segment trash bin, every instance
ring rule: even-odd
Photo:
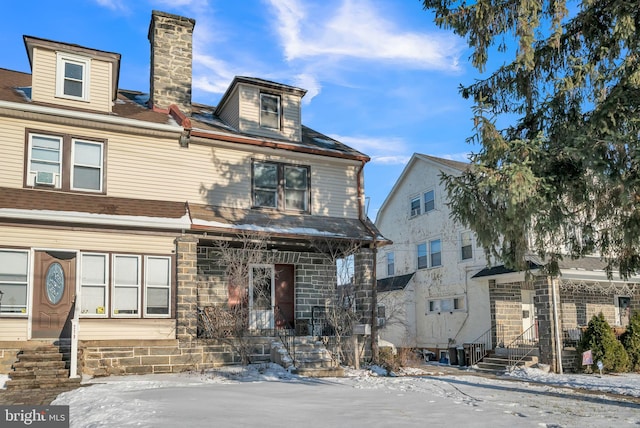
[[[457,360],[459,365],[462,366],[467,366],[466,358],[465,354],[465,350],[463,346],[460,346],[456,348],[457,353]]]
[[[458,355],[456,351],[456,347],[450,347],[448,351],[449,357],[449,364],[452,365],[457,365],[459,364],[458,359]]]

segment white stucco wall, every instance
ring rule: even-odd
[[[376,224],[384,236],[392,240],[395,244],[381,249],[378,259],[378,280],[387,277],[387,254],[393,251],[395,258],[395,276],[416,272],[411,282],[414,289],[414,317],[406,319],[410,330],[415,332],[415,345],[424,348],[447,348],[452,343],[459,345],[472,341],[490,328],[490,311],[487,281],[475,281],[470,278],[486,265],[483,251],[473,243],[473,259],[461,261],[460,233],[466,229],[449,218],[450,211],[446,205],[446,191],[440,183],[441,170],[451,174],[457,171],[428,159],[414,155],[380,211]],[[441,266],[418,269],[417,245],[425,242],[429,248],[429,241],[441,240]],[[461,299],[465,306],[458,310],[429,311],[429,300],[454,299]],[[432,189],[435,193],[435,210],[424,213],[423,194]],[[410,217],[410,200],[418,194],[422,197],[421,214]],[[388,340],[399,346],[403,345],[392,341],[397,339],[391,336]]]

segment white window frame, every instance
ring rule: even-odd
[[[171,287],[172,281],[172,261],[171,257],[165,256],[157,256],[147,255],[145,259],[144,301],[144,318],[171,318],[172,313],[171,309],[172,303]],[[148,314],[148,290],[151,289],[160,289],[167,290],[168,294],[168,307],[167,314]],[[149,259],[161,259],[167,261],[167,274],[168,284],[166,285],[149,284]]]
[[[421,215],[422,208],[421,205],[421,199],[419,195],[417,196],[411,197],[409,202],[410,208],[410,217],[415,217]],[[414,202],[417,202],[417,207],[413,209]]]
[[[429,252],[427,243],[420,243],[416,245],[417,254],[416,252],[417,258],[416,256],[417,269],[425,269],[429,267]],[[425,251],[424,252],[424,256],[426,259],[425,263],[422,265],[420,265],[420,246],[424,246]]]
[[[69,175],[70,173],[70,186],[71,190],[76,190],[86,192],[91,192],[102,193],[104,188],[104,143],[76,138],[71,138],[71,158]],[[98,189],[94,189],[82,187],[74,187],[74,175],[76,166],[97,169],[99,173],[99,182],[100,184]],[[91,165],[86,165],[75,162],[76,143],[98,146],[100,149],[100,163],[98,167]]]
[[[141,273],[142,267],[141,263],[142,259],[141,255],[123,254],[113,254],[112,257],[111,268],[112,282],[111,291],[112,295],[111,316],[115,318],[141,318],[141,291],[142,287],[141,280]],[[124,258],[136,258],[138,262],[137,265],[137,284],[116,284],[116,268],[117,266],[116,259],[121,257]],[[117,313],[115,308],[116,296],[116,288],[137,288],[137,313],[133,314],[123,313]]]
[[[249,271],[249,328],[254,330],[257,329],[270,329],[275,327],[275,315],[274,311],[275,301],[275,265],[269,264],[249,264]],[[270,300],[268,308],[255,308],[254,295],[254,269],[265,269],[270,271]]]
[[[279,131],[281,128],[281,124],[282,108],[281,97],[278,95],[266,93],[260,93],[260,127]],[[277,104],[276,119],[277,123],[277,127],[273,127],[264,123],[263,122],[263,115],[272,115],[273,113],[264,109],[263,108],[263,98],[270,98],[275,99]]]
[[[435,314],[461,312],[467,312],[467,304],[465,295],[456,295],[447,297],[428,298],[426,305],[426,314]],[[444,305],[450,305],[447,307]]]
[[[32,275],[31,268],[31,256],[30,251],[26,250],[13,249],[9,248],[1,248],[0,252],[9,253],[21,253],[26,254],[27,258],[26,275],[26,281],[24,282],[26,298],[25,306],[21,312],[0,312],[0,317],[27,317],[29,314],[31,295],[31,279]],[[0,311],[7,305],[7,301],[3,299],[0,303]],[[0,284],[15,284],[17,281],[0,281]],[[18,283],[22,285],[23,281]]]
[[[58,189],[62,188],[62,177],[64,173],[64,141],[63,137],[56,135],[51,135],[34,132],[30,132],[28,135],[28,150],[27,171],[28,171],[27,178],[27,186],[46,186],[50,188],[52,187]],[[53,186],[49,186],[40,184],[36,184],[37,171],[32,170],[33,152],[33,137],[39,137],[47,139],[54,139],[59,141],[59,151],[58,149],[59,159],[57,163],[59,166],[59,173],[54,175],[54,182]],[[50,163],[54,163],[52,160]]]
[[[435,210],[435,190],[431,189],[423,193],[424,212],[425,214]],[[433,195],[433,199],[431,199],[428,201],[433,203],[433,207],[427,209],[427,197],[428,193]]]
[[[107,253],[98,253],[88,252],[86,253],[81,253],[81,260],[80,267],[81,265],[80,280],[80,305],[82,307],[83,295],[83,287],[103,287],[104,293],[104,302],[103,313],[101,314],[97,311],[94,313],[83,312],[81,307],[80,317],[85,318],[108,318],[109,314],[109,300],[110,294],[109,290],[110,278],[110,261],[111,259]],[[105,263],[104,270],[105,268],[104,276],[105,280],[104,284],[94,283],[84,283],[83,276],[84,265],[83,260],[85,256],[99,256],[104,258]]]
[[[439,238],[431,240],[428,243],[428,263],[430,268],[440,267],[443,266],[443,259],[442,261],[443,255],[442,240]],[[440,261],[437,265],[433,263],[433,256],[437,253],[441,254],[440,255]],[[434,252],[432,248],[432,247],[435,242],[439,242],[440,249],[438,252]]]
[[[90,66],[91,62],[90,58],[70,54],[61,52],[58,52],[56,58],[56,66],[57,70],[56,77],[56,97],[87,102],[89,101],[90,75]],[[65,72],[65,64],[70,63],[81,65],[83,70],[82,77],[79,81],[82,83],[82,96],[76,96],[69,94],[65,94],[64,89],[64,84],[66,79]]]
[[[388,252],[386,256],[387,266],[387,275],[390,277],[395,275],[395,253],[393,252]]]
[[[474,259],[474,253],[473,234],[470,230],[460,232],[459,239],[459,250],[460,260],[463,262],[469,261]],[[464,258],[464,248],[468,246],[471,252],[470,257]],[[469,235],[469,245],[464,245],[465,235]]]

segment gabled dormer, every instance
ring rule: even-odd
[[[73,44],[63,43],[24,35],[24,40],[32,72],[32,82],[31,99],[35,102],[41,102],[75,108],[93,110],[103,112],[111,112],[113,103],[117,95],[120,60],[120,54],[92,49]]]
[[[306,94],[306,90],[278,83],[251,77],[236,76],[222,98],[214,113],[239,131],[250,135],[290,140],[300,142],[302,138],[301,125],[301,99]]]

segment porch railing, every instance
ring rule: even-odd
[[[492,332],[495,327],[495,325],[483,333],[477,338],[469,343],[465,343],[463,347],[468,348],[469,366],[473,366],[482,360],[489,352],[492,348]]]
[[[512,341],[507,347],[509,365],[508,368],[510,371],[514,370],[516,366],[526,358],[538,350],[538,342],[537,325],[533,324]]]

